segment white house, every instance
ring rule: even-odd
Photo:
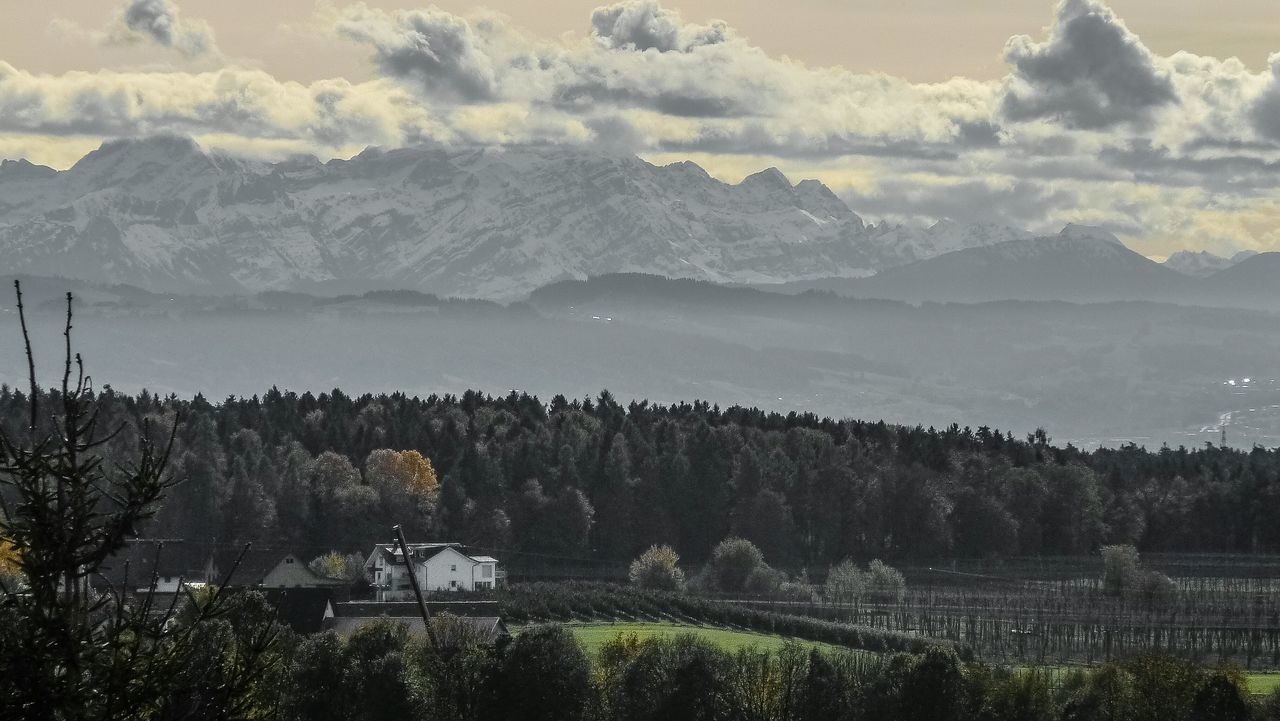
[[[411,566],[423,591],[467,591],[492,589],[499,576],[498,561],[492,557],[466,555],[459,543],[424,543],[408,545],[411,563],[407,564],[397,544],[378,544],[364,565],[376,591],[376,600],[380,602],[412,600],[413,592],[408,573]]]

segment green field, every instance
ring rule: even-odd
[[[633,634],[642,639],[654,637],[671,637],[683,634],[692,634],[728,651],[735,651],[742,648],[756,648],[762,650],[777,651],[789,642],[796,642],[804,646],[830,650],[849,650],[838,646],[762,633],[714,626],[701,626],[663,622],[581,622],[564,624],[574,635],[589,655],[594,657],[604,644],[622,634]],[[1250,693],[1257,695],[1267,695],[1280,688],[1280,673],[1255,673],[1247,675]]]
[[[1247,676],[1250,694],[1263,695],[1271,693],[1280,687],[1280,673],[1264,673],[1262,674],[1250,674]]]
[[[658,636],[670,637],[682,634],[692,634],[726,650],[735,651],[741,648],[753,647],[763,650],[775,651],[782,648],[787,642],[792,641],[808,647],[827,649],[837,649],[842,648],[826,644],[761,633],[710,626],[699,626],[670,623],[587,622],[566,624],[587,652],[594,656],[604,644],[622,634],[634,634],[642,639]]]

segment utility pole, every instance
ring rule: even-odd
[[[430,613],[417,579],[413,564],[401,526],[397,523],[392,530],[396,535],[396,539],[401,550],[409,576],[412,588],[416,597],[424,623],[429,644],[434,651],[438,649],[433,629],[431,623]]]

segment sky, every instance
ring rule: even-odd
[[[941,219],[1000,223],[1045,233],[1072,222],[1105,226],[1138,251],[1160,258],[1177,250],[1280,250],[1280,16],[1273,0],[834,0],[684,0],[439,2],[315,0],[63,0],[41,3],[4,2],[0,15],[0,155],[64,168],[108,138],[166,132],[193,136],[206,150],[272,158],[298,153],[347,158],[369,145],[558,143],[639,155],[658,164],[690,158],[727,183],[772,165],[793,179],[820,178],[869,221],[928,223]]]

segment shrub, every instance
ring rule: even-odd
[[[594,691],[589,663],[581,647],[570,633],[558,625],[547,625],[526,630],[515,639],[502,659],[500,677],[501,708],[506,708],[505,718],[515,721],[573,721],[585,718],[594,701]]]
[[[1135,689],[1133,674],[1110,664],[1092,676],[1086,685],[1075,693],[1063,710],[1062,721],[1112,721],[1116,719],[1137,719],[1144,700]]]
[[[631,583],[641,588],[669,591],[683,591],[685,584],[684,572],[678,567],[679,555],[669,545],[654,545],[641,554],[630,566],[629,577]]]
[[[762,552],[751,542],[741,538],[727,538],[717,545],[713,551],[707,568],[710,581],[716,589],[730,592],[743,590],[754,572],[763,567],[767,568]]]
[[[823,591],[823,597],[830,602],[851,601],[861,599],[869,583],[868,574],[860,569],[853,560],[847,559],[830,568]]]
[[[1262,699],[1259,704],[1256,717],[1258,721],[1280,721],[1280,689],[1276,689]]]
[[[897,570],[877,558],[869,564],[867,576],[870,588],[877,591],[890,592],[900,599],[905,592],[906,585],[904,576]]]
[[[1253,716],[1253,710],[1244,690],[1242,690],[1238,679],[1229,674],[1219,672],[1211,675],[1197,690],[1192,700],[1188,717],[1190,721],[1247,721]]]
[[[356,582],[365,578],[364,558],[358,553],[343,555],[336,551],[331,551],[314,559],[307,565],[311,571],[324,578]]]
[[[906,675],[901,688],[901,708],[905,719],[948,721],[964,719],[968,698],[968,690],[958,656],[951,649],[934,647],[926,650]]]
[[[608,717],[633,721],[680,721],[684,720],[733,718],[733,695],[726,678],[732,658],[702,639],[689,635],[680,635],[673,638],[653,638],[639,642],[605,690]]]
[[[816,602],[820,600],[820,596],[815,586],[802,580],[784,581],[778,588],[777,592],[786,599],[791,601]]]
[[[786,581],[785,575],[763,564],[751,570],[741,590],[756,594],[776,594]]]
[[[982,718],[998,721],[1052,721],[1057,718],[1057,711],[1047,673],[1032,669],[1024,672],[1008,673],[992,679],[989,683]]]
[[[1147,570],[1139,573],[1134,591],[1142,600],[1152,603],[1165,603],[1171,601],[1176,594],[1176,585],[1167,575],[1153,570]]]
[[[1119,596],[1136,585],[1139,566],[1139,558],[1137,549],[1131,545],[1109,545],[1101,548],[1104,565],[1103,587],[1104,593],[1114,596]]]

